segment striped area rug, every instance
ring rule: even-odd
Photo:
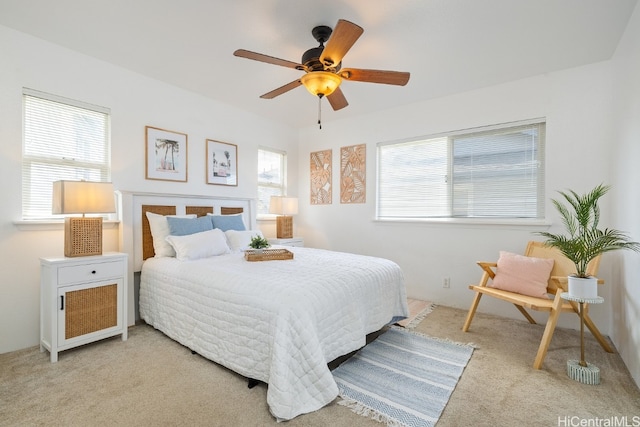
[[[435,426],[473,352],[473,347],[429,337],[399,328],[393,327],[363,348],[332,372],[338,385],[341,400],[339,404],[347,406],[360,415],[367,416],[391,426]]]

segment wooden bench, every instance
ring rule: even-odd
[[[546,246],[541,242],[529,241],[524,255],[532,257],[554,259],[554,265],[547,286],[547,292],[553,298],[539,298],[499,289],[488,286],[489,280],[495,277],[496,262],[477,262],[483,271],[479,284],[468,286],[475,294],[462,330],[466,332],[468,331],[482,296],[486,295],[512,303],[532,325],[537,323],[525,309],[550,313],[549,314],[533,366],[536,369],[540,369],[545,357],[561,312],[573,312],[580,316],[578,303],[563,300],[560,295],[567,291],[569,274],[575,273],[575,265],[556,248]],[[588,304],[584,304],[584,323],[606,352],[612,353],[613,349],[588,315]],[[597,257],[589,263],[587,271],[589,275],[596,276],[601,258]],[[599,285],[605,282],[599,279]]]

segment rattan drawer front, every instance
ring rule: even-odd
[[[65,308],[66,312],[65,319],[65,339],[69,339],[105,329],[111,327],[116,327],[118,320],[118,301],[117,284],[108,285],[71,291],[66,293],[66,299]]]
[[[114,261],[116,262],[95,263],[75,266],[63,267],[59,268],[58,273],[58,282],[60,285],[103,280],[115,277],[120,277],[123,275],[124,267],[123,261]]]

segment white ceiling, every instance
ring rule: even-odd
[[[344,58],[342,67],[384,69],[411,72],[411,80],[404,87],[344,81],[342,89],[350,105],[335,113],[324,100],[322,114],[324,123],[361,114],[599,61],[610,59],[638,0],[305,0],[112,0],[99,2],[90,0],[0,0],[0,24],[27,33],[157,79],[297,128],[316,124],[318,102],[302,86],[272,100],[259,99],[260,95],[298,78],[300,71],[236,57],[231,53],[241,48],[296,62],[305,50],[318,45],[311,35],[311,29],[319,24],[334,27],[338,19],[346,19],[364,27],[364,33]]]

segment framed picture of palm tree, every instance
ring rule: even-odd
[[[146,179],[187,182],[187,146],[188,138],[187,134],[146,126],[145,130],[146,142],[146,154],[145,158],[146,168]]]
[[[238,186],[238,178],[237,145],[219,141],[208,139],[206,141],[206,162],[207,184],[234,186]]]

